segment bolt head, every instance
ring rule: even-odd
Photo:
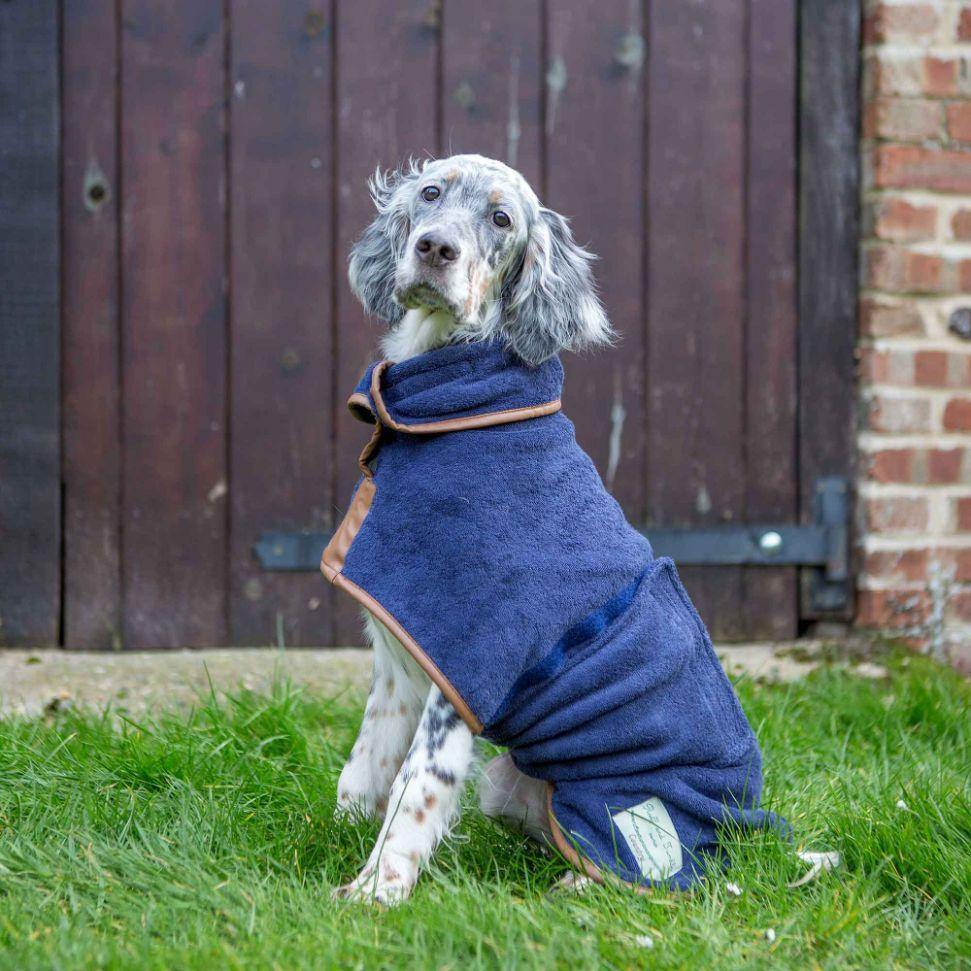
[[[759,539],[759,546],[762,551],[770,554],[778,552],[782,548],[783,542],[781,535],[776,531],[770,530],[761,535]]]
[[[963,340],[971,340],[971,307],[962,307],[954,310],[950,315],[948,327],[949,331],[958,337]]]

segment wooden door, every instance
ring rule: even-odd
[[[0,643],[58,640],[71,647],[353,643],[361,636],[358,616],[316,575],[263,570],[251,550],[262,531],[327,533],[339,520],[353,483],[362,434],[341,403],[374,351],[380,326],[365,318],[346,285],[347,250],[372,215],[364,180],[375,169],[408,157],[470,151],[498,157],[517,167],[595,253],[602,296],[620,339],[611,351],[568,360],[565,405],[582,441],[632,522],[647,529],[809,522],[818,477],[851,471],[858,5],[835,0],[696,0],[690,2],[473,0],[278,0],[70,0],[57,20],[18,0],[0,6],[0,23],[18,56],[0,60],[0,87],[45,101],[34,144],[49,166],[19,169],[47,216],[42,244],[55,263],[35,262],[41,325],[10,347],[38,382],[23,420],[37,431],[26,475],[0,495],[0,523],[11,537],[0,556]],[[791,637],[806,617],[796,566],[685,566],[683,579],[716,637]],[[0,409],[0,462],[16,460],[8,410]],[[49,61],[61,71],[60,85],[26,86],[19,72],[51,75]],[[833,225],[819,218],[819,199],[838,199],[844,216]],[[42,179],[61,153],[61,197]],[[24,400],[8,379],[0,405]]]

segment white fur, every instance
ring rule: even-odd
[[[446,344],[457,325],[453,316],[446,311],[421,308],[407,311],[399,324],[389,330],[382,339],[381,344],[384,356],[391,361],[400,362]]]

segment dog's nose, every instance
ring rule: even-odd
[[[461,251],[459,246],[432,232],[428,232],[422,235],[414,245],[419,258],[426,265],[436,267],[453,262],[457,259]]]

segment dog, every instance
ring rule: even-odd
[[[378,215],[351,251],[349,284],[367,312],[391,325],[381,344],[387,358],[398,363],[454,341],[502,340],[526,362],[535,366],[559,352],[608,344],[614,335],[597,295],[590,266],[594,257],[575,242],[565,217],[542,206],[524,177],[501,162],[473,154],[415,163],[390,173],[376,172],[369,186]],[[338,782],[338,810],[379,817],[396,808],[395,825],[388,814],[370,857],[357,879],[338,890],[336,895],[390,906],[409,897],[421,868],[457,819],[463,787],[474,761],[473,735],[446,698],[384,625],[366,613],[366,636],[374,651],[374,674],[361,728]],[[480,785],[480,804],[486,815],[507,820],[542,842],[549,838],[544,783],[525,777],[505,755],[486,766]]]
[[[576,242],[564,217],[543,206],[522,175],[500,162],[476,155],[457,155],[376,173],[369,184],[377,215],[351,250],[349,284],[367,312],[391,325],[381,343],[386,360],[370,369],[349,403],[357,415],[377,427],[361,459],[362,477],[351,509],[324,555],[322,570],[365,605],[365,633],[374,650],[373,678],[361,728],[338,781],[337,811],[383,819],[374,848],[358,877],[334,892],[340,898],[391,906],[408,898],[422,869],[457,818],[463,789],[474,763],[474,733],[488,727],[499,742],[512,732],[522,744],[484,766],[478,788],[482,812],[563,853],[579,869],[598,879],[610,865],[602,840],[626,839],[625,861],[615,868],[628,883],[693,882],[699,870],[683,854],[713,841],[714,826],[726,816],[757,826],[771,821],[756,808],[762,767],[753,735],[670,562],[653,561],[647,541],[629,526],[572,436],[572,426],[558,412],[559,353],[607,345],[614,338],[591,275],[593,256]],[[542,609],[526,607],[494,634],[503,649],[460,662],[466,668],[496,663],[516,652],[517,638],[546,647],[546,623],[556,647],[535,664],[536,651],[508,671],[502,700],[490,682],[480,689],[457,690],[441,670],[442,657],[429,658],[396,617],[345,572],[345,561],[375,496],[374,459],[395,461],[390,435],[405,449],[421,439],[426,454],[471,443],[476,453],[510,439],[518,455],[543,428],[568,451],[563,481],[581,481],[598,516],[583,534],[609,520],[609,530],[570,554],[586,562],[583,580],[562,599],[571,622],[553,629]],[[538,717],[515,720],[530,704],[543,706],[552,663],[582,705],[595,670],[622,694],[609,703],[623,712],[651,697],[650,712],[625,716],[623,731],[584,713],[594,735],[630,735],[611,753],[595,748],[569,749],[581,731],[574,726],[552,733],[569,744],[552,755],[550,736],[529,735]],[[409,404],[400,392],[426,380],[432,364],[460,382],[485,367],[488,396],[514,388],[513,406],[431,423],[411,421],[399,411],[439,390],[429,386]],[[559,502],[555,477],[547,491],[560,545],[576,546],[568,534],[572,513]],[[631,761],[625,750],[652,747],[682,774],[667,778],[665,762]],[[619,813],[608,807],[610,832],[584,831],[584,821],[619,800]],[[646,649],[610,633],[641,618]],[[694,743],[722,725],[727,724],[725,745],[709,750]],[[600,553],[614,549],[637,567],[625,572]],[[691,790],[691,798],[664,802],[655,793]],[[473,481],[458,498],[474,517]],[[466,703],[478,690],[489,722]],[[601,764],[587,779],[569,766]],[[638,679],[651,666],[665,671],[653,682]],[[738,802],[731,812],[717,807],[724,793]],[[542,540],[520,558],[545,556]],[[515,551],[503,553],[515,569],[525,570]],[[648,743],[668,733],[678,745]],[[398,372],[398,390],[382,386]],[[408,596],[424,596],[416,582]]]

